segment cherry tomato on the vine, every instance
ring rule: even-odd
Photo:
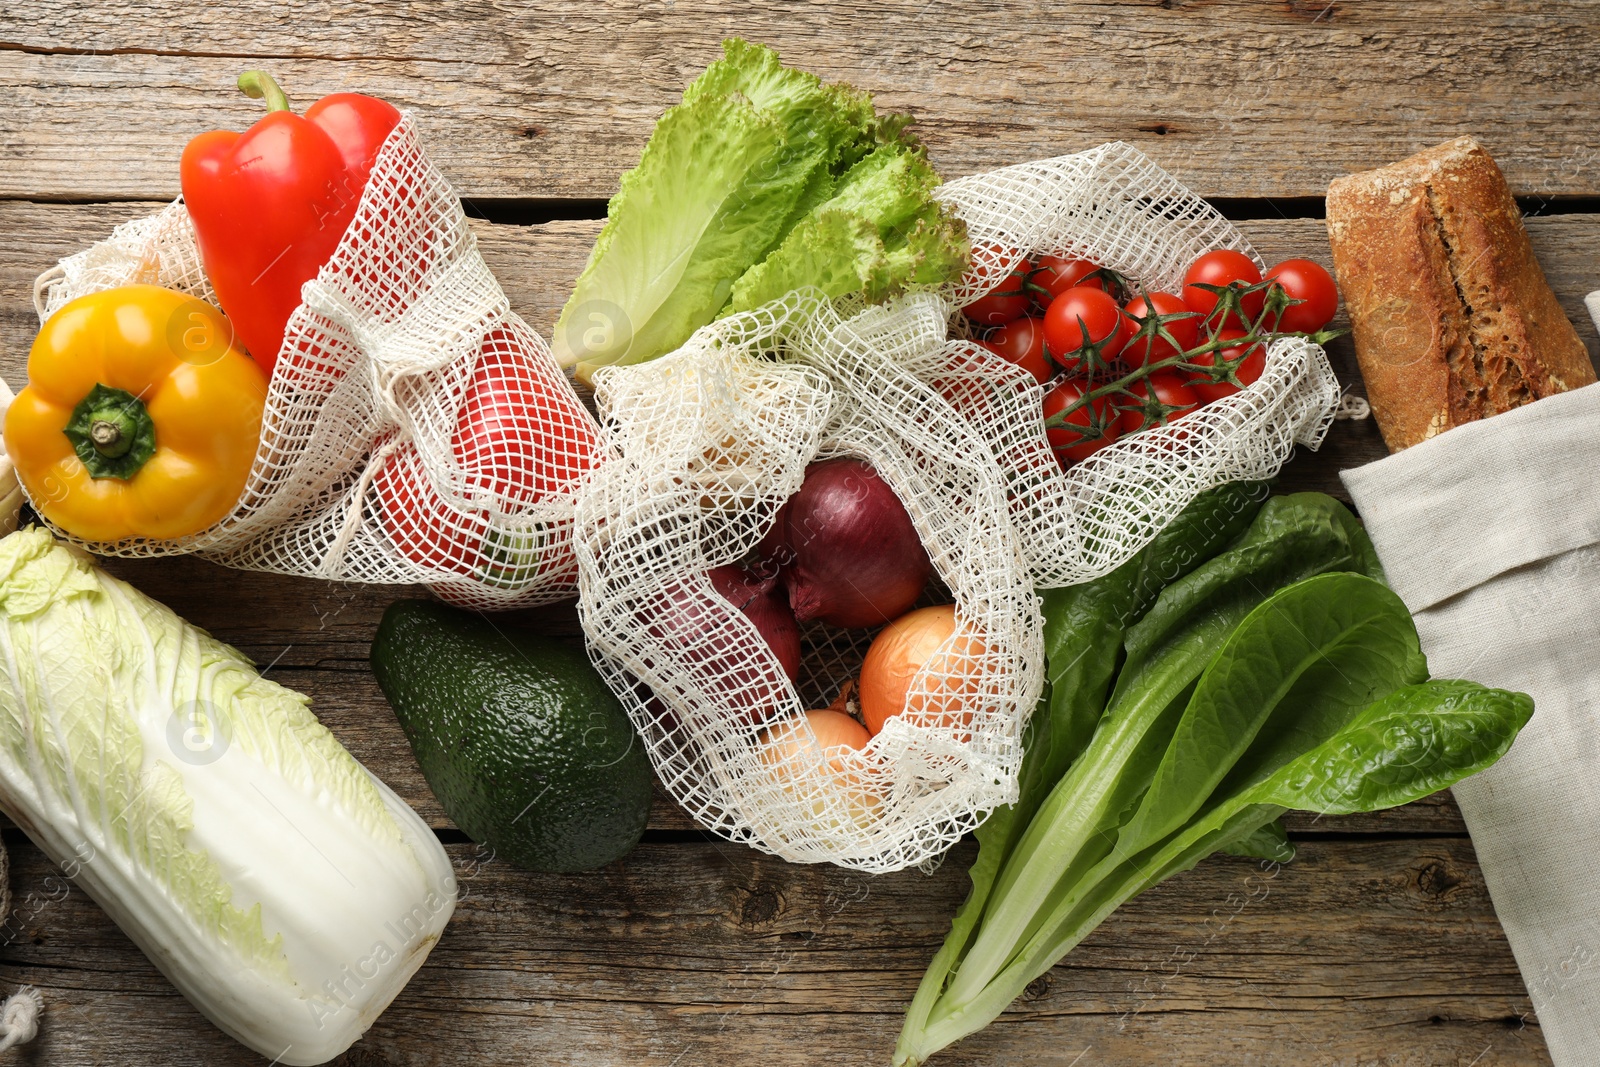
[[[1170,358],[1194,347],[1198,341],[1200,320],[1179,296],[1163,292],[1155,292],[1131,300],[1126,308],[1127,314],[1136,322],[1154,316],[1182,315],[1186,317],[1172,319],[1161,324],[1177,342],[1177,347],[1163,338],[1133,337],[1124,347],[1120,355],[1121,361],[1131,367],[1140,366]]]
[[[1083,285],[1105,290],[1104,278],[1098,277],[1087,277],[1099,269],[1098,265],[1088,260],[1046,255],[1037,258],[1035,270],[1029,281],[1033,299],[1041,309],[1047,308],[1054,298],[1072,287]]]
[[[1196,283],[1222,287],[1240,283],[1241,288],[1261,282],[1260,270],[1249,256],[1231,249],[1219,249],[1208,252],[1197,258],[1184,276],[1183,300],[1188,307],[1204,316],[1210,315],[1218,300],[1218,294],[1197,287]],[[1242,304],[1245,313],[1252,323],[1261,313],[1265,293],[1258,291],[1244,296]],[[1230,313],[1221,325],[1230,328],[1242,328],[1248,324],[1240,322],[1237,315]]]
[[[965,316],[976,324],[984,326],[998,326],[1027,314],[1032,303],[1026,287],[1027,280],[1034,267],[1027,258],[1022,258],[995,288],[963,308]],[[1008,258],[998,246],[990,245],[991,249],[1004,260]]]
[[[1291,305],[1283,311],[1275,329],[1280,332],[1315,332],[1326,326],[1336,314],[1338,303],[1338,292],[1333,278],[1322,266],[1308,259],[1289,259],[1267,270],[1265,278],[1276,281],[1291,299],[1304,302]]]
[[[1045,353],[1045,336],[1043,318],[1026,316],[1006,323],[992,330],[978,343],[1002,358],[1025,369],[1041,384],[1048,383],[1055,371]]]
[[[1079,286],[1066,290],[1052,301],[1043,318],[1045,340],[1050,357],[1070,371],[1083,369],[1084,349],[1090,345],[1098,345],[1102,359],[1108,360],[1118,355],[1131,332],[1131,325],[1113,298],[1102,290],[1087,286]]]
[[[1124,397],[1121,402],[1124,406],[1120,416],[1120,432],[1124,437],[1145,428],[1146,409],[1142,405],[1152,397],[1160,404],[1171,409],[1165,412],[1166,422],[1170,424],[1195,410],[1201,403],[1199,396],[1185,381],[1183,376],[1172,370],[1160,370],[1130,387],[1139,402],[1130,402]]]
[[[1063,466],[1080,461],[1117,440],[1120,435],[1118,415],[1104,397],[1092,400],[1065,418],[1067,426],[1047,429],[1046,436]],[[1046,394],[1043,403],[1043,412],[1046,419],[1063,411],[1083,397],[1093,384],[1081,379],[1067,379]]]
[[[1215,366],[1217,360],[1234,363],[1234,373],[1243,386],[1248,386],[1259,379],[1264,369],[1266,346],[1257,341],[1246,351],[1244,346],[1237,345],[1194,356],[1188,361],[1198,365]],[[1238,392],[1239,388],[1228,382],[1216,382],[1197,374],[1188,384],[1204,404]],[[1224,329],[1218,333],[1217,340],[1233,340],[1249,336],[1242,330]]]

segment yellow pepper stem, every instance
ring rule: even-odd
[[[155,452],[154,424],[144,404],[134,394],[97,383],[74,409],[63,432],[72,443],[75,452],[93,478],[132,479]]]

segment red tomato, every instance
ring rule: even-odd
[[[1243,287],[1261,282],[1260,270],[1249,256],[1234,250],[1220,249],[1203,254],[1190,267],[1184,278],[1183,300],[1190,310],[1196,311],[1202,316],[1208,316],[1214,308],[1218,299],[1217,294],[1198,288],[1196,283],[1227,287],[1239,282]],[[1260,315],[1264,301],[1264,292],[1255,292],[1243,298],[1243,310],[1252,322]],[[1230,314],[1221,326],[1241,329],[1245,324],[1239,321],[1237,315]]]
[[[1036,269],[1029,281],[1033,299],[1041,310],[1046,309],[1055,298],[1068,289],[1081,285],[1105,290],[1105,280],[1099,277],[1089,278],[1100,267],[1092,261],[1045,255],[1038,257]]]
[[[452,435],[452,450],[467,491],[496,498],[508,507],[533,504],[571,490],[586,471],[602,459],[599,430],[564,384],[537,364],[516,336],[501,328],[486,335]],[[533,544],[501,543],[489,535],[487,512],[462,510],[442,500],[413,445],[407,443],[390,456],[374,477],[381,523],[397,551],[424,567],[514,588],[555,567],[574,569],[569,548],[546,559],[530,560]]]
[[[1303,302],[1291,305],[1283,311],[1275,329],[1281,332],[1314,332],[1323,328],[1331,321],[1337,311],[1338,295],[1336,284],[1328,271],[1313,261],[1305,259],[1289,259],[1269,269],[1264,277],[1276,281],[1291,299]]]
[[[1198,342],[1200,318],[1190,310],[1181,298],[1169,293],[1155,292],[1146,297],[1135,298],[1126,307],[1127,314],[1137,322],[1155,315],[1163,316],[1180,315],[1186,316],[1162,322],[1162,326],[1177,341],[1177,347],[1163,338],[1132,338],[1119,355],[1122,362],[1130,366],[1142,366],[1178,355],[1196,346]]]
[[[1047,429],[1046,435],[1063,466],[1080,461],[1117,440],[1120,435],[1118,415],[1103,397],[1089,402],[1066,417],[1067,426]],[[1082,398],[1092,385],[1082,379],[1067,379],[1046,394],[1043,403],[1043,413],[1046,419],[1064,410]]]
[[[1152,374],[1146,379],[1133,385],[1130,390],[1138,397],[1137,403],[1121,397],[1120,434],[1126,436],[1144,429],[1147,415],[1155,426],[1161,417],[1168,423],[1178,420],[1200,406],[1200,398],[1179,373],[1172,370],[1161,370]]]
[[[964,314],[973,322],[984,326],[998,326],[1023,316],[1030,310],[1031,302],[1026,286],[1027,280],[1033,268],[1031,263],[1024,257],[993,290],[975,300],[963,309]],[[991,245],[990,249],[1006,259],[1005,253],[996,246]]]
[[[1045,341],[1049,356],[1070,371],[1099,368],[1082,368],[1087,346],[1098,346],[1101,360],[1110,360],[1118,355],[1131,331],[1126,317],[1111,296],[1102,290],[1087,286],[1077,286],[1067,290],[1052,301],[1043,318]]]
[[[1047,383],[1053,375],[1053,370],[1045,353],[1045,337],[1042,317],[1023,317],[995,328],[979,343],[1002,358],[1025,369],[1041,384]]]
[[[1259,380],[1264,368],[1266,346],[1258,341],[1251,346],[1247,354],[1244,346],[1233,346],[1195,356],[1189,362],[1210,367],[1219,356],[1223,362],[1234,362],[1234,373],[1243,387]],[[1188,383],[1203,403],[1209,403],[1239,391],[1240,387],[1228,382],[1214,382],[1202,376],[1196,376]],[[1248,336],[1244,331],[1225,329],[1218,334],[1218,340],[1231,340]]]

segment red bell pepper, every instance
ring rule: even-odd
[[[220,130],[201,134],[187,144],[181,160],[181,188],[194,226],[204,268],[239,340],[269,374],[278,356],[289,317],[301,301],[301,289],[332,256],[352,218],[381,146],[401,117],[387,102],[363,95],[343,93],[326,96],[298,116],[291,112],[281,87],[263,71],[248,71],[239,77],[239,89],[268,105],[268,114],[243,134]]]

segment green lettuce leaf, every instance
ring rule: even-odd
[[[798,225],[773,255],[745,272],[733,287],[727,313],[750,310],[799,288],[811,286],[834,298],[873,284],[887,284],[889,266],[881,237],[869,218],[824,208]]]
[[[914,283],[937,284],[964,270],[968,258],[964,226],[931,198],[939,181],[919,147],[900,139],[874,149],[840,179],[833,193],[796,224],[769,257],[749,269],[735,284],[725,314],[753,309],[808,285],[819,289],[830,299],[859,292],[871,301],[881,301]]]
[[[832,297],[859,292],[877,301],[911,284],[938,284],[959,275],[969,259],[964,226],[930,196],[938,180],[905,128],[905,116],[877,116],[867,95],[786,67],[770,48],[732,38],[724,43],[724,57],[710,65],[657,124],[636,168],[624,175],[609,206],[607,222],[556,324],[552,346],[559,362],[585,380],[600,366],[641,362],[679,348],[695,330],[722,314],[747,309],[798,288],[816,286]]]

